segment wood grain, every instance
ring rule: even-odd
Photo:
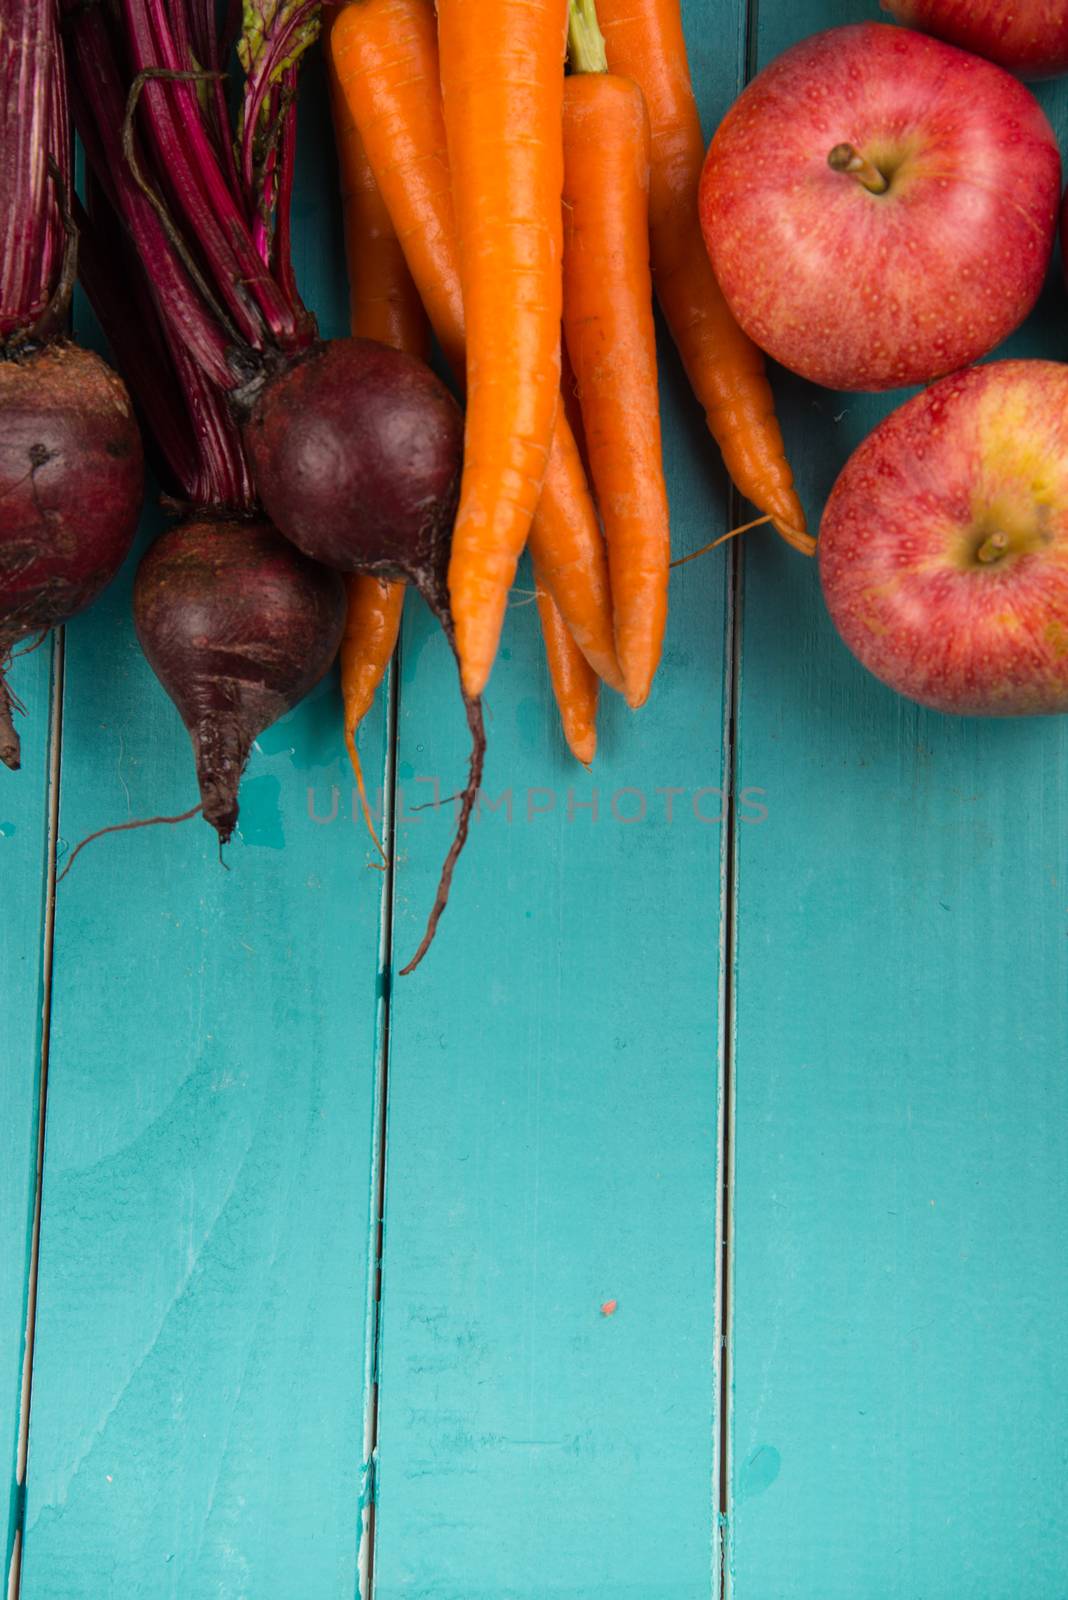
[[[45,1001],[44,958],[48,839],[48,779],[51,714],[52,642],[14,664],[9,681],[27,713],[17,721],[22,744],[22,767],[17,773],[0,770],[0,879],[3,914],[0,918],[0,969],[4,1007],[0,1041],[0,1078],[2,1086],[0,1125],[0,1384],[0,1452],[5,1480],[0,1512],[3,1559],[0,1583],[6,1582],[21,1502],[19,1441],[36,1180],[42,1025]]]
[[[694,819],[693,798],[714,818],[721,784],[723,571],[709,563],[677,606],[663,682],[642,719],[612,704],[602,716],[602,752],[588,777],[561,748],[532,607],[513,612],[491,695],[492,739],[485,792],[501,809],[483,812],[457,876],[453,899],[424,970],[396,984],[392,1008],[375,1596],[446,1600],[654,1593],[671,1600],[706,1600],[714,1591],[717,1149],[721,827]],[[417,615],[407,633],[398,764],[407,812],[432,792],[417,780],[441,774],[442,793],[465,760],[459,710],[446,651]],[[452,822],[451,811],[419,813],[401,826],[394,950],[403,959],[418,934]],[[664,786],[674,787],[674,821],[666,823]],[[701,651],[684,642],[700,629]]]
[[[731,1586],[735,1600],[855,1600],[983,1600],[1016,1592],[1053,1597],[1068,1592],[1068,1511],[1057,1471],[1068,1415],[1068,1278],[1063,1220],[1068,1199],[1068,1079],[1066,1075],[1068,736],[1063,719],[1002,723],[942,718],[906,704],[866,675],[839,644],[822,606],[815,573],[801,571],[771,547],[751,545],[745,555],[739,731],[740,769],[767,788],[768,825],[738,835],[735,1071]],[[780,377],[787,433],[813,520],[849,451],[902,396],[840,396]],[[861,6],[808,1],[759,8],[759,63],[805,33],[859,17]],[[1063,290],[1058,279],[1011,353],[1068,357]],[[1068,125],[1064,88],[1041,94],[1061,136]]]

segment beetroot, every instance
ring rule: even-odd
[[[455,657],[455,632],[447,591],[447,566],[462,463],[463,421],[455,400],[424,363],[369,340],[346,339],[313,348],[258,388],[250,404],[242,437],[264,506],[278,527],[307,554],[343,572],[405,579],[417,588],[441,624]],[[466,841],[483,769],[485,741],[481,704],[461,689],[471,737],[471,758],[456,829],[423,941],[402,975],[417,967],[431,942],[448,898],[454,866]]]
[[[131,173],[134,164],[148,170],[148,154],[122,138],[131,42],[143,45],[145,13],[131,6],[132,41],[125,40],[118,12],[72,4],[68,13],[69,40],[76,64],[75,109],[90,160],[85,209],[78,212],[83,281],[147,425],[157,469],[173,506],[194,511],[159,539],[142,561],[134,587],[134,624],[147,659],[174,702],[192,739],[203,813],[225,843],[238,823],[238,786],[254,738],[298,702],[329,668],[340,644],[346,609],[345,585],[335,572],[314,564],[262,519],[229,396],[234,381],[225,357],[233,337],[204,299],[202,284]],[[212,31],[211,8],[200,6],[183,17],[172,13],[200,60],[217,70],[226,48]],[[204,98],[221,141],[226,101],[213,91]],[[267,275],[255,292],[278,300]],[[193,96],[194,126],[203,103],[189,84]],[[252,304],[242,285],[236,297]],[[240,225],[231,238],[240,247]]]
[[[308,555],[340,570],[370,572],[385,578],[404,577],[439,597],[459,483],[464,421],[454,398],[423,362],[370,340],[351,338],[316,346],[260,389],[250,407],[243,437],[262,502],[277,527]]]
[[[57,338],[67,319],[76,255],[76,235],[69,212],[70,164],[66,79],[56,26],[56,0],[0,0],[0,339],[0,761],[14,770],[21,759],[5,675],[14,645],[69,619],[91,602],[116,572],[132,542],[143,493],[142,444],[123,383],[100,359]]]
[[[133,590],[135,626],[145,656],[178,709],[192,740],[204,814],[225,844],[231,836],[238,818],[237,788],[254,739],[301,700],[331,667],[342,637],[346,606],[344,585],[337,575],[311,562],[263,521],[199,521],[183,524],[164,534],[143,558]]]
[[[11,720],[11,702],[2,671],[18,641],[69,619],[87,606],[114,576],[131,546],[142,502],[143,466],[141,439],[123,383],[98,356],[68,344],[55,344],[30,357],[0,363],[0,760],[13,769],[19,765],[19,744]]]
[[[126,0],[120,8],[63,0],[76,75],[75,118],[106,210],[128,240],[151,287],[153,338],[135,344],[125,335],[103,265],[117,255],[112,241],[97,253],[90,289],[162,452],[190,499],[217,512],[253,509],[253,488],[269,518],[300,550],[342,572],[406,578],[421,591],[456,651],[445,578],[460,475],[463,429],[458,407],[428,368],[408,357],[358,339],[323,345],[295,284],[289,243],[296,140],[294,105],[299,59],[319,30],[319,0],[276,0],[220,8],[195,0]],[[227,576],[216,612],[212,555],[200,536],[187,562],[162,545],[159,562],[178,560],[179,583],[150,556],[138,581],[137,616],[143,646],[194,735],[206,812],[225,835],[234,826],[236,784],[252,736],[326,668],[316,651],[304,657],[292,646],[304,636],[301,604],[285,621],[274,653],[276,618],[247,570],[250,593],[263,615],[255,618],[238,606],[242,578]],[[433,936],[467,832],[480,780],[485,742],[480,704],[464,696],[473,753],[456,829],[416,965]],[[244,79],[235,127],[220,80],[234,41],[218,18],[232,21]],[[156,374],[172,367],[184,405],[175,408]],[[312,677],[298,682],[294,666],[305,659],[315,665]],[[234,690],[234,649],[246,664]],[[324,625],[316,636],[318,645],[338,642]]]
[[[201,507],[198,513],[164,534],[143,558],[134,587],[134,622],[145,655],[180,712],[192,739],[203,813],[226,843],[238,819],[237,791],[253,740],[320,680],[337,654],[346,612],[345,586],[337,574],[309,560],[260,516],[240,438],[226,397],[170,339],[168,326],[157,310],[146,271],[101,195],[91,191],[93,215],[82,218],[84,277],[91,297],[147,419],[161,474],[173,498]],[[129,305],[138,307],[137,325],[130,326]]]

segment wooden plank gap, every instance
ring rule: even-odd
[[[393,942],[396,846],[396,784],[402,641],[399,637],[387,679],[387,731],[383,786],[382,829],[386,859],[381,898],[379,964],[380,979],[377,1064],[371,1179],[371,1218],[372,1246],[368,1262],[367,1309],[367,1337],[365,1343],[365,1403],[360,1542],[357,1570],[361,1600],[373,1600],[377,1489],[376,1483],[379,1424],[379,1390],[382,1287],[387,1161],[390,1031],[393,979]]]
[[[733,1282],[735,1239],[735,1141],[734,1136],[736,1004],[738,899],[738,833],[739,751],[738,728],[740,710],[744,600],[744,548],[737,541],[730,546],[724,745],[728,818],[724,835],[720,1098],[718,1164],[719,1168],[717,1298],[719,1311],[718,1504],[718,1600],[729,1600],[733,1593],[732,1488],[733,1460]],[[748,0],[740,15],[739,93],[757,71],[759,0]],[[741,494],[732,486],[730,496],[732,527],[746,519]]]
[[[14,1533],[11,1561],[8,1577],[7,1600],[18,1600],[21,1577],[21,1554],[22,1532],[21,1527],[16,1527]]]
[[[726,819],[723,841],[720,1037],[718,1145],[717,1279],[719,1387],[717,1459],[718,1485],[718,1594],[721,1600],[729,1600],[731,1589],[731,1554],[730,1521],[732,1457],[732,1363],[731,1359],[734,1231],[734,1059],[737,932],[737,800],[739,785],[737,728],[740,691],[743,552],[732,548],[729,576],[724,744]],[[740,496],[732,495],[732,517],[741,515]]]
[[[30,1420],[40,1249],[40,1233],[51,1016],[57,860],[65,661],[65,630],[57,629],[53,641],[49,741],[48,816],[46,847],[46,873],[42,943],[42,992],[41,1035],[33,1221],[27,1279],[26,1316],[16,1469],[19,1508],[8,1577],[7,1600],[19,1600]]]

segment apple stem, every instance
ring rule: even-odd
[[[1002,531],[998,531],[991,534],[976,551],[977,561],[987,564],[997,561],[1005,554],[1009,544],[1008,535]]]
[[[846,142],[835,146],[827,156],[828,164],[833,170],[853,175],[863,187],[873,194],[881,194],[886,192],[889,186],[888,180],[874,165],[858,152],[852,144]]]

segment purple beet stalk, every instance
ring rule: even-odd
[[[238,124],[230,129],[219,81],[228,49],[212,23],[212,0],[121,0],[117,11],[91,0],[64,0],[78,87],[74,112],[102,196],[124,228],[141,263],[175,381],[187,392],[187,408],[237,460],[236,428],[256,496],[268,519],[301,553],[337,571],[406,579],[424,594],[456,652],[445,577],[461,467],[462,420],[455,402],[425,365],[399,353],[357,338],[323,343],[297,289],[290,256],[290,214],[296,147],[295,98],[299,63],[319,31],[320,6],[310,0],[244,0],[236,46],[244,81]],[[192,730],[211,697],[180,689],[190,638],[161,623],[146,587],[158,568],[147,563],[136,601],[141,640]],[[466,838],[485,753],[481,705],[464,697],[473,750],[457,827],[422,944],[408,970],[422,958],[447,900],[453,868]],[[142,401],[160,446],[175,464],[189,443],[164,397]],[[131,377],[150,359],[144,344],[120,358]],[[194,403],[195,368],[218,404]],[[196,585],[172,585],[191,607]],[[242,611],[241,638],[248,645],[251,622]],[[223,828],[232,825],[231,813],[221,808]]]
[[[180,520],[153,544],[138,568],[134,589],[134,622],[144,653],[175,705],[191,737],[203,815],[225,844],[237,826],[240,781],[255,737],[298,703],[332,666],[345,624],[345,591],[341,576],[305,556],[270,525],[257,504],[238,428],[224,393],[197,364],[158,308],[170,277],[155,285],[106,193],[96,181],[89,184],[89,210],[81,217],[83,281],[141,411],[155,467]]]
[[[77,348],[64,337],[75,272],[77,232],[71,213],[70,150],[66,79],[54,0],[0,0],[0,393],[0,761],[13,770],[20,764],[20,746],[12,717],[17,705],[5,678],[15,648],[74,616],[93,600],[118,569],[132,542],[142,497],[143,469],[140,437],[123,383],[97,356]]]

